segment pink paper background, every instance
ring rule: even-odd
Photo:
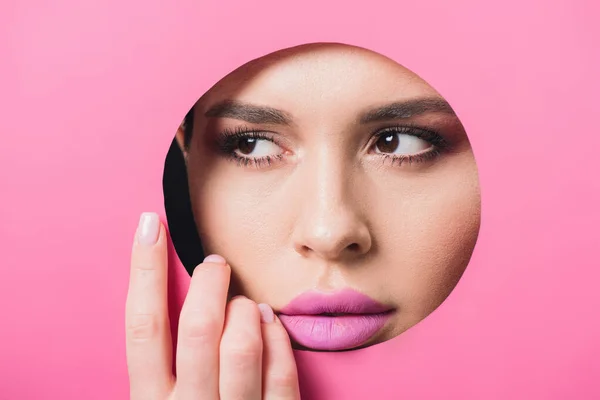
[[[2,111],[0,137],[0,399],[127,399],[128,392],[123,325],[130,245],[140,211],[163,211],[161,182],[164,157],[177,126],[192,103],[217,80],[239,64],[279,48],[312,41],[338,41],[365,46],[395,58],[433,84],[456,108],[470,135],[480,169],[483,206],[480,238],[468,271],[449,299],[431,316],[398,339],[361,351],[338,354],[297,353],[305,399],[528,399],[600,399],[600,264],[598,260],[600,215],[600,136],[597,126],[600,59],[597,1],[393,1],[373,0],[354,5],[340,1],[280,1],[168,0],[90,1],[2,1],[0,13]],[[180,303],[188,283],[186,272],[174,262],[173,285]]]

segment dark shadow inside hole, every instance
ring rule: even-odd
[[[172,242],[176,252],[187,272],[191,275],[195,267],[203,261],[204,253],[194,219],[189,192],[185,160],[176,138],[172,142],[166,157],[163,178],[163,187],[164,203],[168,226]]]

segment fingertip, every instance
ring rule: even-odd
[[[142,212],[139,219],[138,223],[138,227],[136,233],[137,239],[139,244],[146,246],[151,246],[157,243],[160,234],[161,228],[161,223],[158,214],[153,212]]]
[[[219,271],[220,274],[224,272],[229,276],[231,272],[231,269],[228,263],[215,262],[207,261],[206,260],[196,266],[192,272],[192,277],[196,276],[195,275],[203,273],[203,271]]]
[[[262,303],[257,305],[261,315],[261,322],[266,324],[275,322],[275,315],[272,309],[268,304]]]
[[[230,306],[242,307],[246,307],[246,313],[256,313],[257,317],[261,311],[257,308],[257,304],[251,299],[243,295],[235,295],[229,302]]]
[[[211,254],[204,258],[203,263],[214,263],[223,265],[227,264],[225,258],[217,254]]]

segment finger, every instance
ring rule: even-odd
[[[261,400],[262,352],[262,342],[260,326],[260,315],[257,305],[249,299],[242,297],[236,297],[228,303],[224,332],[221,340],[220,355],[220,392],[222,400],[240,399],[251,400]]]
[[[263,400],[299,400],[300,396],[297,369],[289,337],[282,324],[274,314],[270,306],[261,303],[258,307],[261,313],[263,346]]]
[[[142,213],[132,250],[129,288],[126,303],[126,353],[130,384],[130,399],[164,399],[172,389],[172,349],[167,302],[167,242],[165,230],[156,213]]]
[[[208,256],[203,264],[196,267],[192,276],[188,293],[180,315],[179,330],[176,361],[177,379],[175,392],[177,400],[200,399],[219,400],[219,347],[224,324],[227,293],[230,277],[230,271],[229,267],[223,258],[218,256]]]

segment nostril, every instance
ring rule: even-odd
[[[303,257],[308,257],[312,254],[329,259],[336,259],[344,255],[348,256],[352,255],[354,256],[362,254],[362,252],[369,249],[358,242],[351,242],[347,244],[340,241],[336,243],[329,241],[316,241],[312,244],[303,244],[297,243],[294,247],[296,252]]]
[[[307,254],[311,252],[311,251],[310,247],[309,247],[305,245],[304,245],[300,247],[301,253],[302,254],[306,255]]]
[[[360,246],[356,243],[353,243],[348,246],[347,245],[347,249],[353,252],[358,252],[360,250]]]

